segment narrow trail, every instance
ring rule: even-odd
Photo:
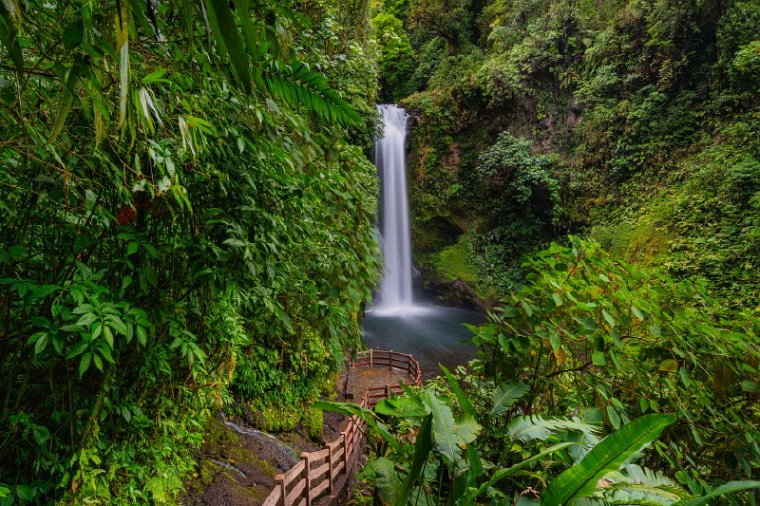
[[[301,460],[286,472],[274,475],[275,487],[264,502],[263,506],[330,506],[341,503],[349,495],[354,473],[365,457],[365,423],[356,416],[348,417],[338,437],[328,442],[321,450],[301,453]],[[411,354],[382,350],[369,350],[348,363],[345,380],[346,392],[351,400],[365,408],[373,408],[379,401],[402,391],[402,384],[422,385],[422,372],[418,363]]]
[[[254,428],[256,421],[250,412],[231,420],[223,415],[212,418],[203,446],[196,455],[199,466],[188,486],[187,493],[178,501],[184,506],[276,506],[307,505],[322,506],[338,504],[350,488],[354,474],[364,459],[364,443],[361,423],[336,413],[325,412],[322,443],[304,438],[303,434],[294,431],[272,435]],[[347,363],[346,369],[337,386],[338,393],[337,400],[358,403],[371,407],[390,393],[401,391],[400,384],[415,384],[422,379],[419,363],[410,355],[373,349],[374,355],[371,363],[368,352]]]

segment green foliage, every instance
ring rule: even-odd
[[[760,481],[731,482],[703,495],[689,493],[674,481],[655,471],[630,464],[665,428],[677,421],[674,415],[650,414],[633,420],[601,440],[595,436],[586,442],[589,450],[580,454],[574,451],[578,442],[576,431],[592,431],[587,424],[559,418],[550,424],[538,419],[539,431],[531,430],[532,421],[526,417],[514,420],[520,427],[521,436],[501,432],[498,425],[480,425],[474,420],[486,412],[493,413],[498,405],[481,404],[477,390],[488,379],[467,377],[468,391],[463,389],[454,375],[442,367],[450,393],[441,381],[420,389],[407,389],[403,396],[381,401],[374,412],[338,403],[319,403],[319,407],[362,417],[382,442],[374,446],[372,458],[362,473],[363,479],[375,488],[376,496],[384,504],[452,504],[461,505],[522,503],[524,494],[540,499],[540,504],[620,504],[643,505],[700,504],[714,497],[760,487]],[[496,462],[488,461],[495,445],[507,449]],[[538,434],[542,443],[528,447],[521,444],[533,438],[525,434]],[[527,389],[520,393],[512,389],[516,400],[522,398]],[[462,411],[455,419],[455,409]]]
[[[678,282],[652,268],[641,268],[611,259],[598,245],[573,238],[569,247],[554,245],[532,258],[525,288],[510,295],[492,316],[493,323],[480,328],[475,340],[489,358],[482,367],[499,382],[520,380],[532,386],[524,410],[536,404],[547,406],[549,414],[562,416],[578,408],[597,412],[607,425],[618,428],[636,415],[650,413],[677,413],[681,419],[680,430],[669,435],[669,444],[657,446],[658,452],[673,466],[691,463],[686,468],[695,478],[745,476],[751,479],[758,464],[758,426],[752,385],[758,383],[758,320],[749,313],[734,320],[724,319],[701,285],[684,281]],[[735,434],[726,443],[723,433]]]
[[[304,430],[316,436],[321,427],[321,414],[303,409],[333,378],[345,348],[359,344],[358,315],[377,279],[378,265],[373,223],[376,205],[375,170],[361,151],[372,131],[355,132],[374,123],[375,73],[366,17],[337,27],[332,14],[312,20],[280,4],[201,3],[3,3],[0,30],[0,109],[5,119],[0,128],[0,356],[0,496],[1,504],[173,504],[194,464],[191,451],[202,443],[204,422],[232,396],[261,410],[298,405]],[[312,42],[322,36],[336,43],[327,50]],[[21,60],[14,47],[22,44]]]
[[[380,12],[371,20],[378,37],[381,55],[379,61],[381,86],[385,99],[390,102],[395,102],[414,91],[413,84],[411,80],[412,76],[415,71],[414,54],[407,34],[400,19],[386,12]]]
[[[591,234],[617,256],[646,264],[658,263],[678,277],[701,277],[709,280],[708,289],[728,306],[739,309],[757,304],[760,279],[756,259],[760,255],[757,238],[760,228],[757,204],[760,187],[760,165],[757,160],[757,148],[753,146],[750,132],[757,127],[756,121],[742,121],[723,131],[727,141],[724,145],[709,147],[702,152],[684,159],[678,171],[678,181],[644,198],[637,198],[637,181],[631,184],[633,197],[608,220],[610,224],[596,226]]]
[[[485,278],[493,281],[493,285],[503,290],[510,279],[503,272],[518,261],[520,253],[529,249],[538,241],[551,239],[554,224],[558,222],[562,212],[560,204],[559,185],[551,170],[552,166],[549,157],[531,154],[531,142],[514,138],[507,133],[502,133],[495,144],[484,151],[479,158],[473,173],[473,193],[479,196],[475,207],[484,221],[472,248],[478,257],[477,263]]]
[[[760,20],[760,6],[755,2],[737,2],[729,8],[720,21],[717,32],[717,44],[719,52],[718,64],[721,71],[721,77],[727,80],[732,89],[737,93],[751,93],[757,85],[759,79],[757,58],[758,52],[757,30],[755,28]]]
[[[468,42],[472,35],[472,23],[473,15],[471,5],[471,0],[450,0],[443,2],[436,0],[415,0],[412,5],[407,22],[410,29],[410,38],[415,47],[419,47],[428,40],[439,37],[446,41],[450,50],[456,50]]]

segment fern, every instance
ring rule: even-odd
[[[644,485],[650,487],[669,488],[673,491],[682,491],[681,487],[674,481],[661,472],[641,467],[635,464],[630,464],[624,467],[622,471],[611,473],[605,478],[614,483],[623,483]]]
[[[679,501],[689,496],[684,489],[675,482],[660,472],[641,467],[637,465],[632,464],[627,466],[622,470],[609,473],[603,478],[606,486],[602,488],[604,495],[604,504],[633,504],[650,506],[665,506]]]
[[[575,443],[568,451],[576,463],[583,458],[599,441],[599,428],[581,421],[577,418],[569,419],[565,418],[549,419],[537,416],[523,416],[517,417],[510,423],[508,430],[511,439],[525,442],[533,440],[545,441],[552,436],[558,436],[563,440]]]
[[[321,73],[310,70],[306,64],[298,62],[289,65],[282,62],[273,62],[261,69],[260,80],[268,93],[294,107],[304,106],[309,111],[328,121],[336,122],[345,126],[354,125],[359,122],[359,114],[330,87],[325,76]]]

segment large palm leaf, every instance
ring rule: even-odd
[[[574,444],[570,451],[570,455],[576,462],[582,459],[599,441],[599,427],[583,422],[576,418],[571,419],[565,418],[544,418],[538,415],[516,417],[510,424],[508,429],[511,440],[526,442],[533,440],[547,440],[550,436],[565,435],[562,439],[572,441]]]
[[[291,64],[285,64],[281,62],[274,62],[264,67],[261,76],[267,91],[273,96],[287,103],[293,107],[303,106],[309,111],[329,121],[337,122],[345,125],[354,124],[359,120],[358,114],[347,102],[343,100],[335,90],[330,87],[325,76],[318,72],[313,71],[305,64],[301,62],[295,62]]]
[[[660,414],[643,416],[633,421],[604,439],[597,445],[576,465],[559,475],[543,493],[541,499],[542,506],[558,506],[567,504],[575,499],[592,494],[597,487],[597,483],[608,473],[617,470],[647,445],[657,438],[663,429],[675,422],[676,416]]]

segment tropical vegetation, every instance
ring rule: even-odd
[[[0,315],[0,504],[173,504],[195,466],[191,452],[201,444],[207,419],[233,397],[263,412],[277,408],[291,427],[313,414],[300,408],[331,388],[346,347],[359,345],[358,314],[378,276],[373,224],[377,192],[374,170],[362,151],[372,140],[375,125],[376,73],[367,17],[345,22],[346,5],[331,4],[289,5],[272,2],[118,2],[4,2],[1,9],[0,124]]]
[[[321,427],[323,408],[363,417],[369,426],[370,460],[360,476],[369,491],[353,500],[383,504],[640,504],[644,505],[759,504],[760,432],[760,4],[757,0],[322,0],[78,1],[0,1],[0,417],[0,504],[176,504],[197,466],[194,455],[218,411],[243,406],[257,413],[258,428],[271,431]],[[488,322],[472,328],[479,359],[368,410],[328,401],[347,352],[361,347],[361,319],[382,269],[375,234],[378,184],[368,153],[378,131],[377,102],[399,102],[412,116],[409,169],[415,261],[430,284],[469,292],[488,313]]]

